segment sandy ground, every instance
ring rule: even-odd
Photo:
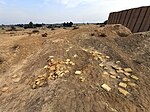
[[[148,32],[133,34],[126,28],[120,25],[112,25],[101,27],[94,25],[83,25],[77,29],[69,28],[65,29],[61,28],[53,30],[47,29],[39,29],[39,33],[32,33],[33,29],[14,31],[7,31],[1,30],[0,33],[0,107],[0,112],[150,112],[150,75],[149,77],[150,70],[150,32]],[[42,37],[43,33],[47,33],[47,37]]]

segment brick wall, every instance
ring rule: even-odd
[[[143,7],[142,7],[131,9],[121,11],[117,12],[113,12],[109,14],[108,23],[106,24],[121,24],[125,26],[131,30],[131,31],[135,33],[138,32],[150,31],[150,6],[145,6]]]

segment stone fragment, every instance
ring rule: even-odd
[[[34,83],[38,86],[36,87],[41,87],[45,84],[44,80],[38,79],[34,81],[36,82]]]
[[[132,77],[134,80],[138,80],[140,79],[136,76],[135,75],[131,75],[131,79]]]
[[[63,72],[68,73],[69,73],[69,70],[67,70]]]
[[[65,62],[66,65],[70,64],[68,63],[70,62]]]
[[[120,86],[124,88],[128,87],[127,86],[127,84],[122,82],[120,82],[119,85]]]
[[[127,72],[132,72],[132,69],[130,68],[124,68],[124,71]]]
[[[16,78],[17,76],[17,74],[16,74],[12,76],[12,78]]]
[[[124,71],[120,69],[115,71],[118,73],[124,73]]]
[[[32,89],[36,89],[37,87],[37,86],[34,82],[31,86]]]
[[[1,89],[2,92],[5,92],[10,88],[6,86]]]
[[[77,56],[77,54],[76,54],[72,57],[76,58]]]
[[[60,78],[64,76],[66,74],[64,73],[60,73],[58,77]]]
[[[47,65],[43,67],[45,68],[43,69],[48,69],[50,67]]]
[[[104,71],[102,75],[102,77],[108,78],[109,77],[109,73],[105,71]]]
[[[109,75],[109,73],[105,71],[102,73],[105,75]]]
[[[50,67],[50,71],[53,71],[57,68],[54,66],[50,66],[49,69]]]
[[[110,57],[108,56],[105,57],[108,59],[110,59]]]
[[[105,67],[104,66],[104,70],[107,70],[109,68]]]
[[[105,62],[107,60],[100,56],[98,57],[100,61]]]
[[[120,62],[121,61],[116,61],[116,64],[119,64]]]
[[[113,68],[117,70],[121,70],[122,68],[117,65],[112,65],[112,69]]]
[[[79,71],[76,71],[75,74],[77,75],[79,75],[83,72]]]
[[[116,76],[116,78],[121,79],[121,77],[120,76]]]
[[[114,71],[116,70],[110,70],[109,74],[110,73],[111,75],[115,75],[118,74]]]
[[[70,62],[70,64],[74,66],[75,64],[76,63]]]
[[[98,60],[98,57],[94,57],[95,60]]]
[[[106,66],[102,63],[98,65],[101,67],[103,67]]]
[[[70,62],[71,60],[70,59],[66,59],[66,62]]]
[[[138,85],[134,84],[136,83],[128,82],[128,85],[131,86],[136,87]]]
[[[42,74],[44,75],[39,75],[38,78],[46,78],[47,76],[47,74]]]
[[[67,49],[66,52],[69,52],[69,49]]]
[[[127,78],[123,78],[122,81],[127,82],[131,81],[131,80]]]
[[[50,59],[50,62],[53,63],[56,61],[54,59]]]
[[[14,80],[12,81],[16,83],[20,81],[21,78],[19,77],[11,79]]]
[[[51,58],[54,58],[54,56],[49,56],[49,60]]]
[[[81,49],[87,52],[89,50],[85,49]]]
[[[126,96],[130,94],[129,92],[119,87],[118,89],[120,93],[121,93]]]
[[[111,90],[111,86],[110,88],[107,84],[102,84],[101,87],[107,91],[109,92]]]
[[[85,78],[83,77],[81,77],[79,78],[81,82],[84,82],[85,80]]]
[[[116,79],[116,76],[112,75],[110,75],[111,78]]]
[[[124,72],[124,75],[128,76],[132,75],[130,73],[126,72]]]

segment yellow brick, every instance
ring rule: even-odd
[[[125,82],[129,82],[131,80],[127,78],[125,78],[121,79]]]
[[[119,87],[118,89],[120,93],[121,93],[126,96],[127,95],[131,94],[127,91]]]
[[[127,72],[125,72],[123,73],[127,76],[130,76],[131,74]]]
[[[127,72],[132,72],[132,69],[130,68],[124,68],[124,71]]]
[[[116,79],[116,76],[110,75],[111,78]]]
[[[133,75],[131,75],[131,79],[132,78],[136,80],[140,80],[139,79],[137,76]]]
[[[127,86],[127,84],[122,82],[120,82],[119,85],[120,86],[124,88],[128,87]]]
[[[107,84],[103,84],[101,87],[107,91],[110,91],[111,89]]]
[[[136,87],[138,85],[134,84],[136,83],[128,82],[128,85],[131,86]]]
[[[83,72],[79,71],[76,71],[75,74],[77,75],[79,75]]]

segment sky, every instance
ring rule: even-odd
[[[146,6],[150,5],[150,0],[0,0],[0,24],[15,24],[28,23],[31,21],[34,23],[60,23],[67,22],[71,21],[77,23],[94,23],[103,22],[108,19],[109,13],[111,12],[123,10],[142,6]]]

